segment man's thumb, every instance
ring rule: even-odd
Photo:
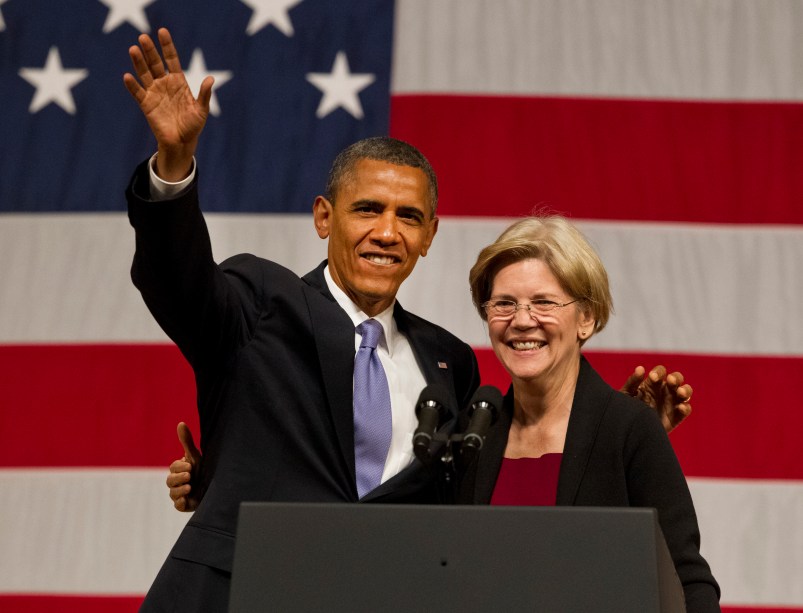
[[[184,450],[184,454],[187,461],[194,465],[197,464],[200,459],[201,454],[197,447],[195,446],[192,434],[190,429],[185,422],[179,422],[177,429],[178,438]]]

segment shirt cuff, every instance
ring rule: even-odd
[[[155,153],[150,159],[148,163],[150,183],[151,199],[157,201],[170,199],[179,195],[189,187],[195,177],[196,169],[196,161],[193,156],[191,170],[188,177],[178,182],[169,182],[165,181],[158,176],[155,171],[155,163],[158,153]]]

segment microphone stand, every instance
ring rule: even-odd
[[[448,433],[441,431],[433,434],[429,448],[424,450],[420,448],[415,448],[415,455],[424,465],[433,468],[436,472],[436,476],[438,492],[438,501],[442,504],[454,504],[456,499],[456,490],[460,472],[473,460],[475,453],[466,453],[474,448],[462,448],[463,433]]]
[[[503,399],[499,390],[489,385],[479,387],[474,393],[467,414],[469,418],[464,433],[451,433],[448,427],[434,433],[436,421],[432,409],[445,404],[441,397],[426,398],[440,389],[434,384],[423,390],[416,413],[419,418],[419,427],[413,437],[413,450],[416,457],[427,467],[435,466],[438,495],[439,501],[445,504],[455,504],[459,473],[474,462],[484,443],[485,437],[490,427],[495,421]]]

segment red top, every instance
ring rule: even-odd
[[[516,459],[504,458],[491,499],[491,505],[525,506],[554,506],[556,501],[558,478],[562,457],[562,453],[549,453],[537,458],[520,458]]]

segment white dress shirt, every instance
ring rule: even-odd
[[[426,381],[407,338],[399,331],[393,315],[395,300],[393,305],[374,317],[382,326],[384,334],[377,348],[380,360],[387,376],[391,402],[392,422],[392,438],[382,478],[383,482],[394,476],[410,465],[414,458],[412,443],[412,437],[417,425],[415,406],[421,391],[426,387]],[[334,281],[327,266],[323,272],[329,289],[337,302],[350,317],[355,327],[369,318],[343,291]],[[355,331],[355,351],[359,349],[361,338]]]

